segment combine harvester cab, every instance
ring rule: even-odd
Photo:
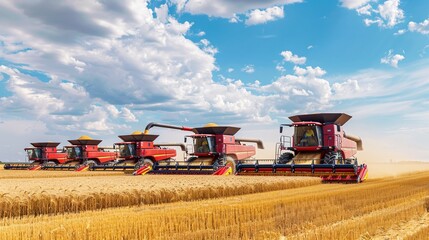
[[[145,134],[141,132],[137,131],[129,135],[124,135],[118,136],[125,142],[115,143],[115,148],[119,149],[117,163],[113,165],[103,165],[91,167],[91,170],[132,170],[140,170],[135,174],[141,175],[146,173],[151,170],[150,168],[154,163],[161,162],[171,162],[176,156],[176,150],[174,149],[164,148],[168,146],[173,146],[180,147],[184,152],[185,148],[184,144],[173,143],[155,144],[154,142],[158,135]],[[142,168],[144,166],[147,168]]]
[[[41,169],[50,170],[73,170],[80,171],[89,170],[93,166],[97,166],[107,164],[112,164],[116,159],[116,152],[108,151],[114,148],[100,147],[97,145],[103,140],[97,140],[93,139],[88,136],[82,136],[75,140],[68,140],[71,146],[65,146],[66,151],[67,155],[67,162],[63,164],[53,165],[46,165]]]
[[[363,164],[359,165],[355,155],[358,150],[362,150],[362,142],[359,137],[347,134],[343,131],[343,125],[352,117],[343,113],[323,113],[319,114],[309,114],[292,116],[288,118],[294,123],[290,124],[282,124],[280,127],[281,134],[284,126],[294,127],[294,134],[292,137],[282,136],[276,150],[276,158],[272,164],[260,164],[257,162],[250,164],[240,164],[237,168],[238,174],[279,175],[304,176],[320,176],[324,182],[354,182],[358,183],[364,181],[367,176],[367,165]]]
[[[146,126],[145,133],[147,134],[152,127],[159,127],[193,132],[194,134],[185,137],[185,142],[190,142],[191,151],[186,150],[185,153],[184,161],[170,162],[147,162],[146,166],[150,165],[151,173],[162,174],[206,174],[223,175],[234,174],[238,163],[243,160],[248,159],[256,154],[255,146],[246,146],[241,142],[250,142],[257,143],[259,148],[263,148],[263,144],[260,140],[250,139],[236,139],[234,135],[240,130],[240,128],[229,126],[221,126],[211,123],[203,127],[195,128],[177,126],[155,123],[151,123]]]
[[[4,165],[4,169],[11,170],[38,170],[42,169],[46,165],[53,165],[62,164],[67,161],[67,156],[65,152],[57,149],[57,148],[60,143],[56,142],[38,142],[36,143],[31,143],[32,147],[26,148],[24,149],[27,153],[28,160],[32,162],[28,163],[7,163]]]

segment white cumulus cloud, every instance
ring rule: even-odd
[[[123,107],[121,111],[122,118],[125,119],[126,122],[138,122],[137,118],[136,117],[132,112],[131,110],[126,107]]]
[[[342,6],[355,11],[360,15],[365,16],[364,22],[366,26],[370,26],[374,24],[380,27],[385,28],[391,28],[395,26],[399,23],[403,21],[404,17],[404,11],[400,7],[400,0],[387,0],[381,3],[382,4],[377,4],[377,1],[363,0],[341,0]]]
[[[382,58],[381,58],[380,62],[386,64],[391,65],[393,67],[397,68],[398,66],[399,61],[401,61],[405,59],[406,58],[402,55],[398,54],[393,54],[393,50],[389,50],[388,55]]]
[[[306,60],[306,57],[299,57],[299,56],[294,54],[290,51],[282,51],[281,54],[282,57],[283,55],[283,60],[287,62],[291,62],[298,65],[305,64]]]
[[[403,20],[404,16],[404,14],[403,10],[399,8],[400,2],[400,0],[387,0],[381,5],[379,5],[378,10],[381,17],[385,22],[386,27],[392,27],[394,26]]]
[[[345,82],[341,83],[335,83],[332,85],[333,95],[334,93],[336,99],[340,99],[355,98],[355,96],[359,93],[360,89],[360,87],[358,81],[354,79],[349,79]]]
[[[167,4],[164,4],[159,7],[160,8],[155,8],[155,12],[157,16],[157,19],[162,22],[164,23],[167,22],[168,18],[168,8]]]
[[[395,33],[394,34],[395,36],[399,35],[403,35],[406,31],[405,29],[400,29]]]
[[[245,20],[245,24],[248,25],[253,25],[262,24],[268,22],[273,21],[284,18],[284,12],[283,7],[274,6],[274,7],[263,10],[256,9],[251,11],[248,15],[247,13],[247,19]]]
[[[185,12],[196,15],[204,14],[210,17],[218,17],[227,19],[231,23],[236,23],[243,22],[247,25],[257,25],[284,18],[284,6],[286,5],[303,2],[303,0],[277,0],[255,1],[239,1],[223,0],[213,1],[191,0],[170,0],[171,3],[176,5],[177,12]]]
[[[214,17],[218,17],[230,19],[235,19],[237,14],[244,14],[251,10],[260,9],[264,9],[271,8],[275,6],[281,6],[296,3],[300,3],[304,0],[276,0],[254,1],[241,1],[221,0],[213,1],[191,0],[172,0],[177,6],[178,11],[184,11],[195,15],[199,14],[203,14]]]
[[[295,66],[294,69],[294,74],[285,75],[280,77],[272,83],[260,87],[261,91],[265,93],[270,93],[269,97],[267,97],[267,106],[272,106],[280,115],[284,110],[284,106],[293,106],[301,111],[317,111],[325,109],[331,105],[330,101],[332,96],[331,86],[328,81],[322,78],[326,71],[319,67],[315,67],[307,66],[306,68],[302,68]]]
[[[427,19],[420,23],[412,22],[412,21],[408,23],[408,30],[412,32],[418,32],[425,35],[429,34],[429,19]]]
[[[373,11],[372,6],[368,4],[364,6],[357,9],[356,10],[359,15],[371,15]]]
[[[249,73],[254,73],[255,71],[255,69],[253,65],[247,65],[240,70],[244,72],[251,74]]]
[[[372,0],[340,0],[342,6],[349,9],[356,9],[371,1]]]

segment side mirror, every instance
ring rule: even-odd
[[[283,126],[280,126],[280,133],[284,132],[283,131]]]
[[[184,142],[186,143],[187,142],[187,138],[185,136],[184,138]]]

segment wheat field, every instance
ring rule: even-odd
[[[62,177],[30,178],[4,178],[0,180],[0,210],[2,214],[0,225],[0,239],[202,239],[427,239],[429,232],[429,172],[420,172],[391,177],[371,179],[362,184],[321,184],[318,178],[310,178],[235,176],[165,176],[150,175],[135,177],[127,175]]]
[[[189,201],[246,194],[301,187],[311,185],[320,184],[320,179],[308,177],[261,177],[245,176],[241,177],[229,176],[222,177],[216,176],[186,175],[182,176],[166,175],[156,175],[134,176],[125,174],[117,175],[104,175],[100,172],[86,172],[89,174],[81,174],[84,172],[62,172],[38,171],[39,176],[35,178],[19,178],[13,177],[0,179],[0,217],[12,217],[28,215],[55,214],[93,210],[125,206],[134,206],[144,204],[157,204],[181,201]],[[34,171],[2,171],[12,175],[30,174]],[[44,173],[46,178],[41,177]]]

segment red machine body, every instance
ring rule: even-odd
[[[116,152],[112,151],[106,151],[106,148],[101,147],[97,146],[103,141],[101,140],[96,140],[91,138],[87,136],[82,136],[78,139],[74,140],[68,140],[73,146],[65,146],[67,152],[68,162],[76,162],[77,164],[92,165],[100,165],[109,163],[115,161],[117,156]]]
[[[7,163],[4,165],[4,169],[11,170],[37,170],[41,169],[43,165],[52,164],[54,165],[59,164],[63,164],[67,162],[67,155],[65,151],[57,149],[59,142],[38,142],[30,144],[34,147],[25,148],[24,150],[26,151],[28,159],[31,163]]]
[[[260,140],[248,139],[238,139],[234,136],[241,128],[229,126],[218,126],[214,124],[209,124],[203,127],[195,128],[154,123],[151,123],[146,126],[145,133],[147,134],[150,128],[157,127],[167,128],[193,132],[194,134],[185,137],[185,142],[190,143],[186,152],[185,160],[181,163],[177,162],[174,164],[157,164],[153,162],[146,162],[151,168],[151,173],[168,173],[199,174],[210,174],[215,173],[218,169],[227,165],[230,166],[231,171],[235,172],[235,166],[239,161],[247,159],[255,155],[256,151],[255,146],[241,144],[244,142],[250,142],[257,143],[259,148],[263,148],[263,144]]]
[[[136,150],[134,153],[130,154],[125,153],[121,151],[119,157],[125,158],[123,159],[125,160],[130,160],[137,161],[143,158],[147,158],[152,160],[155,162],[166,160],[177,156],[176,151],[175,149],[170,149],[162,148],[158,145],[159,146],[156,145],[152,142],[147,142],[141,141],[143,142],[130,142],[116,143],[115,145],[119,146],[124,145],[130,145],[130,144],[134,145]]]
[[[107,148],[97,146],[103,140],[96,140],[91,138],[87,136],[81,136],[80,138],[73,140],[67,140],[73,145],[66,146],[64,147],[66,151],[66,162],[59,164],[47,164],[43,165],[42,170],[75,170],[80,171],[88,169],[88,167],[92,166],[101,165],[112,163],[116,160],[116,152],[112,151],[106,151]]]
[[[362,150],[362,142],[359,137],[346,134],[343,129],[343,125],[352,117],[343,113],[323,113],[321,114],[311,114],[291,116],[290,119],[294,122],[291,124],[284,124],[281,126],[289,126],[294,128],[294,134],[292,137],[292,148],[290,145],[285,149],[287,142],[283,141],[288,138],[283,137],[280,145],[283,149],[279,149],[279,155],[283,155],[282,161],[289,161],[285,158],[285,154],[281,150],[288,150],[293,151],[296,158],[298,155],[306,155],[294,159],[295,162],[303,162],[316,160],[317,163],[326,163],[331,164],[335,160],[341,163],[350,163],[356,158],[354,157],[358,150]],[[313,156],[319,155],[318,159]]]
[[[52,162],[56,164],[61,164],[66,162],[67,161],[67,157],[65,152],[61,150],[58,150],[57,147],[60,143],[56,142],[39,142],[37,143],[32,143],[30,144],[34,146],[30,148],[24,148],[27,153],[28,159],[29,161],[33,161],[34,164],[43,164],[48,162]]]
[[[358,150],[362,150],[362,142],[359,137],[347,134],[343,131],[343,125],[352,117],[343,113],[320,113],[314,114],[297,115],[289,117],[293,123],[291,124],[282,124],[279,131],[282,132],[284,126],[294,127],[294,132],[293,136],[281,136],[280,141],[277,145],[276,154],[276,158],[273,163],[265,164],[258,162],[250,164],[248,163],[240,164],[237,168],[238,174],[276,174],[291,175],[320,176],[323,181],[330,181],[361,182],[367,177],[367,167],[365,164],[359,165],[355,156]]]
[[[241,144],[241,142],[253,142],[257,143],[263,148],[261,140],[241,139],[236,139],[234,135],[240,130],[240,128],[227,126],[216,126],[211,125],[204,127],[191,129],[195,134],[186,136],[186,138],[193,140],[192,145],[193,150],[190,155],[190,158],[196,157],[200,158],[205,157],[211,157],[213,161],[215,161],[222,157],[229,157],[237,161],[249,158],[256,154],[256,150],[255,146]],[[204,146],[206,142],[208,146]]]
[[[140,166],[149,161],[153,163],[157,162],[166,161],[171,161],[177,154],[175,149],[165,148],[167,146],[176,146],[180,147],[184,152],[185,148],[184,144],[171,143],[159,144],[155,144],[154,142],[158,136],[158,135],[145,134],[140,132],[135,132],[130,135],[123,135],[119,136],[124,142],[119,143],[115,143],[115,145],[119,150],[119,162],[130,163],[130,162],[134,164],[136,169],[140,168]]]

